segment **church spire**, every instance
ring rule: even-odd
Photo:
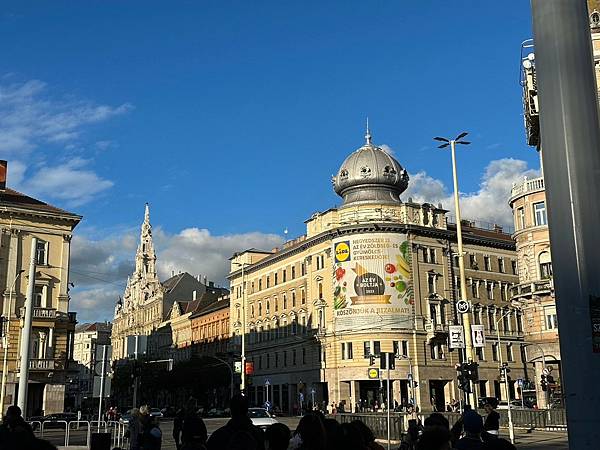
[[[150,218],[149,205],[146,201],[145,206],[145,211],[144,222],[149,224]]]
[[[366,132],[365,137],[367,146],[372,144],[371,140],[372,138],[370,131],[369,124],[369,119],[367,115],[366,122]]]
[[[153,245],[152,232],[152,227],[150,223],[150,217],[149,204],[146,202],[145,207],[144,220],[141,227],[140,242],[136,254],[136,267],[134,275],[134,278],[142,278],[148,280],[157,280],[156,267],[156,256]]]

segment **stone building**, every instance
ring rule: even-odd
[[[189,302],[203,295],[208,289],[222,291],[227,290],[214,286],[214,282],[202,282],[199,276],[195,277],[186,272],[174,274],[164,282],[160,282],[157,274],[156,257],[152,236],[152,228],[150,221],[148,204],[146,204],[144,220],[141,227],[140,242],[137,249],[135,260],[135,270],[129,278],[122,298],[116,304],[111,339],[113,347],[113,360],[121,360],[126,358],[131,349],[127,349],[127,338],[131,336],[145,336],[156,335],[158,330],[165,327],[164,322],[169,320],[174,310],[176,314],[185,315],[180,304],[175,305],[177,301]],[[150,339],[149,345],[163,341],[160,339]],[[171,334],[169,329],[169,333],[157,333],[163,337]],[[148,348],[149,351],[159,352],[158,348]],[[184,323],[183,318],[177,321]]]
[[[72,399],[72,408],[80,410],[85,399],[92,399],[96,359],[96,349],[97,345],[110,345],[111,328],[111,324],[107,322],[96,322],[94,323],[84,323],[76,326],[74,336],[73,359],[76,364],[77,373],[73,379],[74,383],[71,384],[72,390],[66,394]]]
[[[463,359],[462,351],[448,349],[448,326],[463,321],[455,309],[458,289],[458,264],[455,226],[449,222],[443,207],[399,200],[409,183],[407,171],[389,154],[371,143],[371,136],[367,133],[367,142],[347,158],[333,178],[334,189],[343,199],[342,206],[313,214],[306,222],[306,234],[272,251],[246,250],[233,255],[229,277],[231,284],[230,328],[238,350],[244,329],[247,361],[254,364],[248,390],[252,401],[259,404],[265,400],[265,381],[269,382],[269,399],[286,412],[313,402],[317,404],[345,403],[347,410],[384,401],[384,380],[369,378],[370,356],[391,351],[399,356],[391,373],[393,401],[406,404],[412,401],[413,393],[407,383],[410,370],[418,384],[413,395],[421,409],[444,408],[447,402],[460,397],[454,366]],[[463,228],[466,257],[466,273],[472,309],[472,323],[484,325],[487,342],[477,353],[480,380],[476,387],[478,395],[506,398],[498,380],[499,351],[514,368],[510,391],[514,398],[523,331],[520,312],[509,305],[509,288],[518,282],[514,240],[498,226],[484,229],[466,221]],[[496,327],[500,327],[501,343],[496,340]]]
[[[0,227],[1,231],[0,262],[0,283],[3,287],[2,301],[2,315],[9,320],[7,385],[4,408],[16,403],[20,354],[20,333],[28,282],[31,240],[35,236],[38,240],[37,244],[33,318],[31,338],[31,354],[27,414],[62,412],[64,408],[65,390],[68,366],[72,358],[73,334],[76,322],[76,314],[69,311],[69,280],[70,246],[72,234],[81,217],[48,204],[6,187],[6,161],[0,161]]]
[[[194,356],[213,356],[220,353],[225,353],[229,351],[229,334],[230,326],[229,322],[230,308],[230,298],[229,294],[220,294],[218,295],[206,293],[196,311],[190,315],[193,348]]]

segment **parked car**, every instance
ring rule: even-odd
[[[132,416],[132,410],[130,409],[125,412],[126,413],[121,414],[119,421],[123,424],[129,424],[129,422]]]
[[[175,416],[177,412],[175,408],[171,406],[166,406],[168,407],[164,407],[161,411],[163,415],[165,418],[175,417]]]
[[[490,403],[492,405],[498,406],[499,402],[497,398],[495,397],[479,397],[478,400],[478,408],[483,409],[486,403]]]
[[[43,429],[58,428],[66,428],[65,422],[77,421],[77,413],[56,413],[42,417],[39,421],[43,423]]]
[[[248,415],[254,425],[264,430],[269,426],[273,424],[277,423],[277,421],[266,409],[262,408],[248,408]]]
[[[151,408],[149,413],[151,417],[156,418],[162,418],[163,416],[163,415],[162,411],[158,408]]]

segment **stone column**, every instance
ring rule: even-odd
[[[358,412],[356,409],[356,405],[359,400],[360,390],[358,381],[351,381],[350,384],[350,393],[351,409],[349,409],[353,412]]]
[[[14,318],[16,313],[17,294],[20,290],[18,288],[21,280],[18,280],[15,285],[12,297],[12,304],[8,304],[8,300],[10,296],[10,289],[17,275],[17,271],[19,243],[19,235],[20,231],[16,229],[11,228],[9,229],[4,229],[3,232],[9,234],[10,243],[9,243],[6,279],[6,285],[4,291],[4,298],[3,315]]]

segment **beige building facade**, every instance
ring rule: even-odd
[[[48,414],[64,411],[67,374],[72,356],[73,335],[76,321],[76,314],[69,311],[69,280],[70,246],[73,230],[80,221],[81,216],[65,211],[6,187],[6,177],[0,180],[0,227],[1,233],[0,260],[1,264],[0,283],[3,287],[1,312],[8,321],[8,366],[4,408],[16,403],[20,362],[20,339],[28,282],[31,242],[34,237],[38,239],[36,255],[36,268],[34,284],[34,304],[31,340],[31,354],[27,410],[29,416],[41,412]],[[6,176],[6,162],[2,161],[2,173]]]
[[[458,289],[458,267],[455,226],[450,224],[442,207],[399,200],[408,183],[408,175],[395,159],[373,144],[368,133],[367,142],[346,159],[333,179],[335,191],[344,199],[341,207],[313,214],[306,222],[307,234],[272,251],[249,250],[237,253],[231,260],[231,291],[230,328],[239,352],[244,329],[247,360],[253,367],[248,393],[253,403],[264,403],[268,389],[270,402],[287,412],[309,405],[344,404],[346,410],[369,408],[386,401],[382,388],[386,381],[369,378],[371,366],[369,356],[391,351],[399,356],[391,373],[393,401],[403,405],[415,402],[423,409],[443,409],[450,400],[460,398],[454,365],[462,360],[462,351],[448,349],[449,326],[463,321],[455,309]],[[487,231],[465,221],[464,228],[468,290],[472,304],[472,323],[484,325],[487,343],[477,354],[480,378],[476,388],[479,395],[504,397],[498,378],[499,353],[516,369],[521,360],[520,345],[523,335],[520,312],[509,305],[509,289],[518,282],[514,241],[498,227]],[[407,382],[410,370],[418,385],[413,393]],[[511,396],[515,396],[516,375],[510,385]],[[498,326],[502,335],[499,347],[495,336]]]

